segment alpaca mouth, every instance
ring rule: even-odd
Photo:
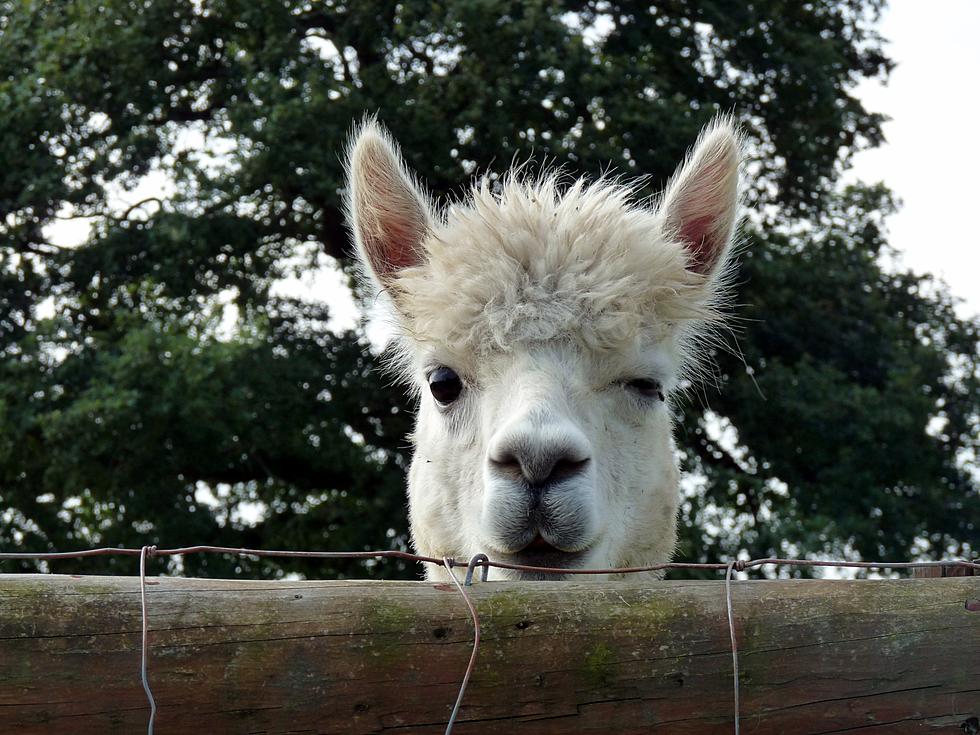
[[[503,555],[505,562],[536,567],[566,569],[579,567],[588,553],[587,549],[575,551],[564,551],[549,542],[539,534],[519,551]],[[542,579],[561,579],[561,575],[552,576],[545,574],[533,576]]]
[[[547,541],[539,534],[525,547],[520,551],[531,550],[549,550],[560,551]]]

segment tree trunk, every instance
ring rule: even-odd
[[[419,582],[311,581],[242,581],[150,577],[148,584],[149,680],[158,706],[156,735],[195,733],[441,733],[444,729],[471,651],[474,630],[464,603],[454,585]],[[477,662],[454,733],[672,733],[698,735],[733,732],[732,660],[723,582],[627,580],[476,584],[468,590],[478,610],[483,634]],[[979,733],[980,726],[980,577],[871,581],[757,581],[732,583],[739,653],[742,733],[807,733]],[[139,678],[141,624],[139,578],[0,574],[0,733],[99,734],[146,732],[149,709]]]

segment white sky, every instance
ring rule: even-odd
[[[980,235],[968,223],[980,201],[977,183],[980,172],[980,148],[970,137],[980,121],[980,42],[976,36],[980,23],[980,3],[975,0],[893,0],[879,27],[884,37],[889,40],[888,54],[898,63],[886,85],[865,81],[857,91],[868,109],[881,112],[893,119],[884,126],[887,144],[857,156],[849,180],[856,178],[867,182],[884,181],[904,203],[899,213],[889,220],[890,243],[901,252],[903,264],[918,273],[930,272],[946,280],[953,294],[965,301],[958,311],[963,317],[980,315]]]

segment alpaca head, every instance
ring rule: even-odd
[[[728,121],[722,119],[706,129],[656,205],[635,201],[635,186],[607,180],[565,182],[559,174],[510,172],[497,187],[476,183],[465,200],[437,210],[406,167],[393,140],[373,121],[356,132],[349,153],[349,214],[363,271],[376,292],[385,294],[397,326],[393,365],[416,393],[419,403],[409,484],[409,506],[413,543],[420,554],[466,559],[481,551],[496,560],[559,568],[646,565],[669,560],[676,541],[678,475],[672,437],[671,396],[698,368],[698,353],[716,322],[736,213],[740,148],[738,136]],[[534,577],[492,570],[493,577]]]

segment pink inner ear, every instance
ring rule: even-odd
[[[419,238],[419,234],[410,222],[393,218],[386,221],[383,226],[384,230],[382,242],[374,244],[372,248],[376,252],[380,252],[384,261],[379,271],[386,275],[399,270],[417,265],[420,259],[416,248]]]
[[[718,246],[710,231],[713,221],[709,215],[685,221],[679,232],[680,237],[690,255],[691,269],[700,274],[707,274],[711,269],[718,255]]]
[[[418,202],[406,200],[399,201],[389,179],[379,174],[371,183],[377,200],[372,210],[371,204],[365,207],[375,219],[374,223],[362,229],[362,235],[371,264],[378,276],[383,280],[405,268],[418,265],[421,260],[419,246],[424,233],[424,228],[421,223],[422,213],[414,217],[412,211],[398,211],[399,204],[409,207],[418,207]]]

